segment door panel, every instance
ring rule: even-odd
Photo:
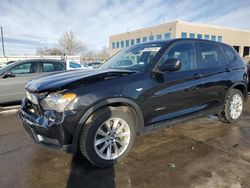
[[[203,82],[202,97],[202,102],[206,107],[206,109],[210,109],[222,106],[224,103],[226,93],[228,89],[232,84],[231,80],[234,80],[233,75],[231,72],[232,71],[226,59],[220,49],[218,44],[214,43],[199,42],[199,57],[202,63],[204,68],[202,73],[203,75]]]
[[[200,97],[201,92],[200,91],[202,87],[202,77],[196,76],[201,73],[201,70],[194,70],[196,71],[191,71],[175,73],[167,73],[162,76],[165,82],[161,83],[157,81],[153,82],[154,86],[150,93],[151,93],[150,101],[151,101],[152,112],[149,115],[146,121],[149,124],[155,123],[167,120],[185,115],[196,112],[204,108],[201,106]]]
[[[0,89],[1,87],[0,94],[0,103],[3,103],[8,102],[21,100],[25,95],[25,86],[29,80],[39,75],[35,74],[24,74],[22,75],[16,75],[16,77],[11,77],[4,79],[1,78],[0,83]]]
[[[167,59],[171,59],[176,58],[181,60],[182,66],[181,70],[173,72],[162,72],[156,71],[153,76],[154,80],[151,90],[149,91],[150,95],[148,99],[151,104],[151,113],[147,115],[145,120],[147,124],[157,123],[163,121],[168,120],[186,115],[200,111],[203,107],[200,99],[201,89],[203,85],[202,70],[200,66],[199,62],[196,61],[196,57],[194,45],[192,42],[185,41],[176,43],[172,46],[169,47],[160,63],[160,64],[166,62]]]
[[[9,70],[16,77],[9,77],[4,79],[0,77],[0,103],[12,102],[21,100],[25,95],[25,86],[26,84],[29,80],[39,75],[36,74],[37,70],[37,63],[35,62],[25,62],[27,63],[19,64]]]

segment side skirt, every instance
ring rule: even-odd
[[[161,129],[175,127],[182,126],[184,125],[180,123],[183,122],[185,122],[194,119],[196,119],[209,116],[210,115],[215,115],[221,112],[222,111],[222,107],[221,106],[216,108],[215,109],[203,111],[201,112],[188,115],[187,115],[177,118],[169,120],[156,123],[145,126],[144,127],[143,131],[142,129],[140,135],[145,135],[151,132],[157,131],[157,130]]]

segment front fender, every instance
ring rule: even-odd
[[[143,114],[138,104],[131,99],[127,98],[119,97],[115,98],[111,98],[103,100],[90,107],[88,110],[86,110],[79,122],[77,126],[74,131],[73,140],[73,144],[78,144],[78,141],[83,127],[88,118],[96,111],[106,106],[108,106],[116,103],[120,103],[128,105],[132,107],[135,111],[138,117],[139,125],[138,133],[139,135],[142,131],[144,127],[144,119]]]

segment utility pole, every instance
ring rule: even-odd
[[[5,58],[5,52],[4,43],[3,32],[2,25],[1,28],[1,33],[2,47],[3,55]]]

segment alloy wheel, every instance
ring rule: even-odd
[[[122,155],[128,146],[130,141],[130,130],[129,126],[126,121],[120,118],[110,118],[101,125],[98,129],[95,136],[94,143],[95,150],[99,157],[106,160],[113,160],[117,158]]]

